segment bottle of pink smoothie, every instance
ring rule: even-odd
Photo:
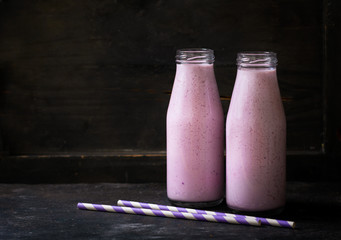
[[[213,51],[209,49],[183,49],[177,51],[176,60],[176,74],[167,114],[167,195],[172,204],[180,206],[203,207],[207,207],[217,205],[222,201],[224,193],[224,116],[213,67],[214,57]]]
[[[280,212],[283,208],[285,204],[286,170],[286,121],[277,80],[276,73],[277,58],[275,53],[269,52],[246,52],[244,53],[239,53],[237,59],[238,70],[231,101],[228,112],[226,123],[226,201],[229,208],[241,212],[256,212],[259,214],[272,214]]]

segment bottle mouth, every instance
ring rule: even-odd
[[[186,48],[184,49],[180,49],[176,51],[176,55],[175,59],[177,64],[211,64],[213,63],[215,59],[213,50],[206,48]]]
[[[237,60],[236,60],[238,67],[255,68],[261,68],[276,67],[278,62],[277,58],[277,54],[273,52],[259,51],[254,51],[250,52],[241,52],[237,54]]]

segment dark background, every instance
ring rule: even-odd
[[[79,0],[39,1],[0,0],[0,182],[56,183],[63,182],[165,182],[165,158],[165,118],[175,72],[174,56],[176,49],[188,47],[204,47],[214,49],[216,58],[215,67],[216,77],[225,113],[227,113],[236,73],[235,59],[237,52],[251,50],[268,50],[278,53],[278,79],[287,118],[287,137],[288,180],[340,180],[341,142],[340,90],[341,48],[341,2],[336,0],[266,0],[262,1],[240,0],[192,0],[180,1],[151,0],[83,1]]]

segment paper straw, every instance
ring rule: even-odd
[[[232,218],[241,219],[261,221],[261,224],[279,227],[294,228],[295,228],[295,222],[291,221],[281,220],[266,218],[250,216],[239,215],[235,214],[226,213],[210,211],[194,209],[189,208],[185,208],[170,206],[155,204],[123,200],[119,200],[116,205],[122,206],[140,208],[148,209],[161,210],[176,212],[188,213],[199,214],[219,216],[224,216]]]
[[[145,209],[141,208],[126,207],[106,205],[86,203],[77,203],[77,207],[82,210],[88,210],[109,212],[122,213],[141,215],[150,216],[164,217],[169,218],[183,219],[203,221],[213,222],[217,222],[235,224],[239,224],[257,226],[261,225],[260,221],[254,220],[242,219],[238,219],[225,216],[213,215],[207,215],[194,213],[176,212],[160,210]]]

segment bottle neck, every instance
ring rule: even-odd
[[[272,52],[242,52],[237,54],[237,63],[238,69],[276,69],[277,63],[277,58],[276,53]]]
[[[176,55],[176,63],[179,64],[213,64],[214,62],[214,51],[210,49],[202,48],[189,48],[187,49],[183,49],[177,50]]]

